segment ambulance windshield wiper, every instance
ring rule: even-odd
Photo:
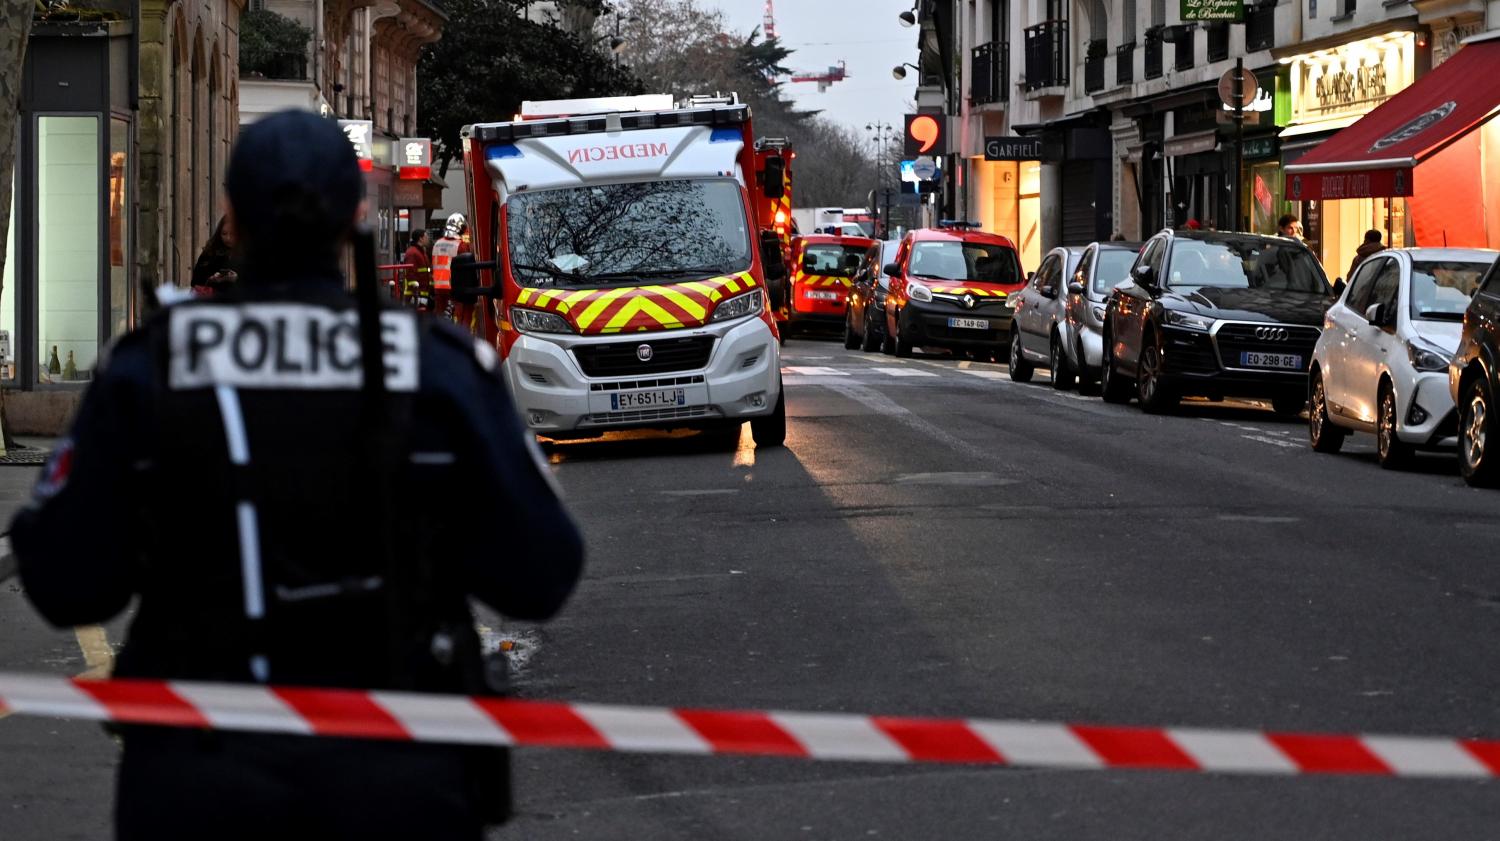
[[[606,272],[594,273],[587,276],[592,279],[608,279],[638,277],[670,277],[685,276],[706,277],[717,276],[729,272],[722,264],[712,266],[675,268],[639,269],[627,271]]]

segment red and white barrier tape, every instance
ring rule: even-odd
[[[1500,741],[1435,737],[1301,734],[1188,728],[1127,727],[973,719],[900,718],[834,713],[722,711],[547,702],[380,691],[337,690],[175,681],[73,679],[0,673],[0,712],[216,729],[431,742],[575,748],[647,753],[767,755],[825,760],[991,764],[1088,770],[1143,769],[1252,774],[1354,774],[1417,777],[1478,778],[1500,776]]]

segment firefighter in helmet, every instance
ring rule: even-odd
[[[471,249],[465,238],[467,223],[463,214],[455,212],[449,216],[446,222],[443,235],[432,247],[432,284],[435,296],[433,311],[452,319],[465,329],[469,327],[467,318],[460,319],[457,311],[462,305],[455,306],[450,297],[452,286],[452,260],[460,254],[469,253]]]

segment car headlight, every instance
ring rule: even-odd
[[[563,317],[555,313],[516,307],[511,307],[510,312],[510,322],[520,331],[526,333],[573,333],[573,329]]]
[[[931,289],[920,283],[912,282],[908,284],[908,295],[911,300],[922,302],[930,302],[934,299]]]
[[[1406,347],[1411,364],[1419,371],[1446,371],[1449,365],[1449,356],[1441,351],[1428,345],[1412,340],[1406,341]]]
[[[1167,324],[1187,329],[1207,332],[1211,330],[1215,323],[1215,319],[1195,314],[1171,310],[1164,310],[1164,319]]]
[[[764,304],[764,296],[759,289],[751,292],[743,294],[721,301],[716,307],[711,318],[713,322],[740,318],[758,314],[762,311]]]

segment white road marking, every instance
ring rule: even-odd
[[[836,376],[841,377],[850,375],[848,371],[830,367],[820,366],[783,366],[783,372],[806,376]]]
[[[730,495],[739,493],[740,489],[695,489],[693,490],[668,490],[658,492],[665,495],[686,497],[701,496]]]
[[[1303,445],[1296,442],[1282,440],[1264,435],[1241,435],[1244,439],[1273,445],[1284,448],[1301,449]]]
[[[908,369],[891,367],[874,367],[868,370],[889,376],[896,377],[931,377],[935,378],[939,376],[938,374],[926,371]]]
[[[1300,522],[1301,518],[1297,517],[1283,516],[1249,515],[1242,515],[1225,514],[1217,516],[1217,520],[1233,522],[1245,522],[1261,524],[1280,524]]]
[[[959,369],[959,372],[967,375],[1008,385],[1013,384],[1008,373],[989,369]]]

